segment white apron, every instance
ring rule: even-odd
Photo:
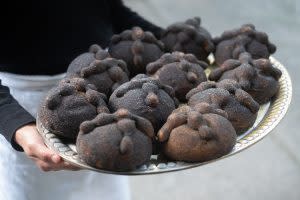
[[[89,171],[74,171],[42,172],[31,160],[26,157],[24,153],[15,151],[0,133],[0,200],[95,200],[129,200],[129,193],[128,178],[125,176],[102,174]],[[56,83],[64,77],[64,74],[53,76],[31,76],[17,75],[9,73],[0,72],[0,78],[2,81],[2,85],[8,86],[12,95],[25,109],[35,116],[41,99]]]

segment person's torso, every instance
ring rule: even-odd
[[[110,6],[107,0],[87,0],[83,1],[73,0],[60,1],[56,0],[50,1],[42,1],[32,0],[30,1],[22,1],[15,2],[11,1],[0,6],[0,23],[1,27],[0,36],[0,71],[8,71],[12,73],[23,74],[55,74],[65,72],[68,65],[75,57],[81,53],[86,51],[90,45],[96,43],[105,48],[108,44],[109,40],[113,33],[113,27],[112,27]]]

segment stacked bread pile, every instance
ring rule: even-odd
[[[78,56],[70,65],[65,79],[60,82],[58,86],[50,91],[40,107],[38,116],[43,125],[58,136],[73,140],[76,144],[79,155],[87,164],[97,168],[118,171],[124,171],[131,170],[148,162],[152,154],[160,154],[171,160],[191,162],[202,162],[220,157],[230,152],[235,145],[237,136],[250,128],[255,122],[260,105],[266,103],[275,95],[279,88],[278,80],[282,73],[272,66],[268,58],[277,48],[269,42],[267,34],[256,30],[253,25],[247,24],[238,29],[226,31],[219,37],[212,38],[210,33],[200,25],[200,18],[195,17],[186,21],[172,24],[164,30],[159,41],[151,32],[144,31],[137,26],[112,37],[108,52],[97,45],[92,45],[87,53]],[[216,67],[207,76],[205,71],[208,66],[207,56],[214,54]]]

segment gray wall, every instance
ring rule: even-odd
[[[292,103],[286,116],[277,127],[270,136],[247,150],[237,155],[218,162],[194,169],[173,173],[158,175],[130,177],[132,195],[134,200],[173,199],[184,199],[188,200],[199,199],[270,199],[274,200],[289,199],[300,199],[300,144],[299,121],[300,117],[299,102],[300,95],[299,91],[300,83],[299,71],[300,67],[300,1],[294,0],[278,1],[268,1],[253,0],[249,1],[195,0],[125,0],[125,3],[145,17],[155,23],[164,27],[173,22],[184,20],[189,17],[200,16],[205,27],[215,36],[220,35],[224,30],[238,27],[242,24],[251,22],[260,30],[267,32],[271,41],[277,45],[278,49],[274,56],[286,66],[292,78],[294,90]]]

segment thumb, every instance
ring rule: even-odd
[[[33,157],[37,158],[46,162],[49,162],[58,163],[62,161],[62,158],[54,151],[50,149],[43,143],[37,143],[29,150],[33,151],[31,153],[32,157]]]

